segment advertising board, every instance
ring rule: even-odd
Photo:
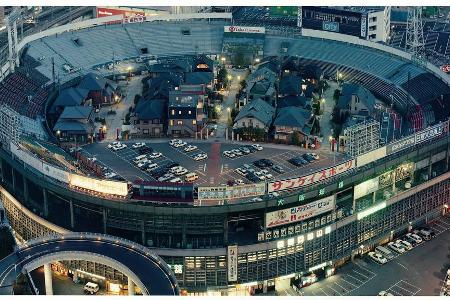
[[[301,177],[271,182],[268,185],[268,192],[279,191],[290,189],[294,189],[302,187],[322,181],[331,178],[336,175],[343,173],[355,167],[355,160],[353,159],[338,165],[325,169],[318,171],[318,172]]]
[[[238,246],[236,245],[229,245],[227,249],[227,258],[228,276],[228,280],[229,282],[233,282],[237,281],[238,277],[237,270],[238,264],[237,266],[238,250]]]
[[[366,153],[361,155],[357,156],[356,161],[356,165],[358,168],[377,160],[386,156],[386,146],[384,146]]]
[[[126,182],[110,181],[91,178],[75,174],[69,174],[69,184],[76,187],[85,189],[101,193],[122,196],[126,196],[128,193],[128,186]]]
[[[361,14],[361,37],[364,37],[364,39],[367,35],[367,15],[365,14]]]
[[[318,215],[332,210],[335,208],[335,194],[310,203],[303,205],[277,211],[266,213],[266,218],[265,223],[267,228],[288,224],[300,221],[305,220]]]
[[[261,34],[265,34],[265,27],[260,27],[240,26],[236,26],[230,25],[232,26],[224,26],[224,32],[231,33],[242,33]]]
[[[370,179],[359,184],[354,186],[354,198],[355,200],[365,196],[377,190],[378,190],[379,184],[379,180],[377,176],[376,178]]]
[[[258,183],[256,184],[249,184],[237,186],[231,186],[209,187],[198,187],[198,200],[217,200],[230,199],[243,198],[252,196],[256,196],[265,194],[265,183]]]
[[[43,165],[43,174],[54,179],[65,183],[69,183],[69,174],[68,172],[61,169],[55,167],[49,164],[44,162]]]
[[[326,31],[337,32],[339,32],[339,23],[335,22],[330,22],[324,21],[322,24],[322,29]]]

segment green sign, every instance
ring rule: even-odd
[[[278,206],[280,206],[284,204],[284,199],[279,199],[277,203]]]
[[[325,193],[325,188],[323,188],[319,190],[319,195],[324,195]]]
[[[298,198],[298,202],[299,200],[300,202],[305,200],[305,195],[301,194],[299,194]]]

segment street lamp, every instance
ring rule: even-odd
[[[237,77],[238,81],[240,81],[241,77],[239,74]]]
[[[257,63],[259,63],[260,62],[260,58],[256,58],[255,61]]]
[[[232,78],[231,74],[230,76],[229,74],[227,77],[228,80],[231,80]]]
[[[221,57],[221,61],[224,62],[226,61],[226,58],[225,57]]]

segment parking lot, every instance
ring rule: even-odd
[[[395,296],[435,296],[439,295],[449,265],[448,258],[450,247],[450,220],[448,216],[438,218],[427,224],[437,235],[429,241],[424,241],[411,250],[401,254],[395,253],[395,257],[384,265],[379,264],[369,258],[367,254],[337,269],[335,275],[317,282],[310,286],[302,288],[297,293],[292,289],[281,294],[312,296],[342,296],[346,295],[353,296],[375,296],[381,291],[385,291]]]
[[[319,155],[319,159],[303,166],[297,167],[287,161],[292,158],[311,151],[292,146],[262,145],[265,149],[249,154],[230,158],[223,155],[223,152],[238,148],[243,146],[225,142],[212,141],[190,142],[186,141],[187,145],[182,147],[171,146],[168,141],[146,141],[146,146],[152,148],[152,152],[161,152],[162,156],[154,159],[150,159],[152,163],[162,166],[172,163],[178,163],[189,171],[197,173],[199,177],[194,183],[204,186],[226,184],[231,181],[241,180],[245,183],[252,183],[246,177],[236,172],[236,169],[244,164],[249,164],[257,172],[262,170],[251,163],[260,159],[269,159],[273,164],[281,167],[285,171],[280,174],[270,168],[266,169],[277,179],[294,177],[300,174],[306,175],[314,170],[320,169],[343,160],[343,155],[330,153],[322,150]],[[107,143],[96,143],[84,146],[83,150],[89,157],[95,157],[98,164],[108,167],[108,172],[113,172],[128,181],[133,181],[137,179],[153,181],[157,179],[143,169],[139,168],[131,161],[140,154],[138,150],[131,147],[134,142],[126,142],[127,148],[115,151],[109,149]],[[207,154],[207,159],[195,161],[192,157],[199,154]],[[189,152],[183,150],[189,145],[193,145],[197,148]]]

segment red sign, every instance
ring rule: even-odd
[[[283,180],[272,182],[268,184],[268,192],[278,191],[290,189],[296,189],[328,179],[334,176],[345,172],[355,167],[355,160],[354,159],[345,162],[336,166],[331,167],[302,177]]]
[[[141,11],[137,11],[120,9],[104,7],[98,7],[96,8],[97,18],[106,17],[114,15],[122,15],[125,17],[130,18],[134,17],[145,16],[145,12]]]

